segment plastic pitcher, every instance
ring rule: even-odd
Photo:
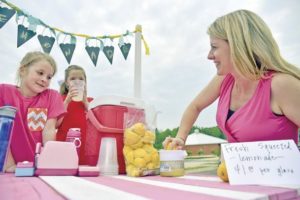
[[[4,107],[0,107],[0,168],[1,172],[4,172],[6,170],[4,169],[7,156],[11,138],[11,132],[13,124],[13,123],[17,109],[15,107],[7,106],[2,106]]]

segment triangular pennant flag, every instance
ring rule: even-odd
[[[31,30],[27,30],[29,29],[21,24],[19,25],[18,26],[18,32],[17,43],[17,47],[19,47],[30,39],[37,34],[35,33],[37,32],[35,32]]]
[[[128,56],[131,46],[131,45],[132,44],[128,43],[119,44],[121,43],[118,44],[119,46],[123,56],[125,59],[126,60]]]
[[[85,48],[94,65],[95,67],[97,64],[98,57],[100,50],[100,49],[101,48],[97,47],[86,46]]]
[[[71,44],[65,43],[67,44],[62,43],[60,44],[59,45],[68,63],[70,64],[71,58],[72,60],[73,53],[75,49],[76,45],[75,44]]]
[[[104,46],[103,51],[105,55],[111,64],[112,64],[114,52],[114,47],[112,46]]]
[[[6,8],[4,7],[0,7],[0,28],[2,28],[11,17],[15,14],[15,10]]]
[[[49,54],[52,48],[55,41],[55,38],[53,37],[46,36],[42,35],[38,35],[38,39],[44,52]]]

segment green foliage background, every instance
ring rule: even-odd
[[[157,149],[161,149],[163,148],[162,143],[165,139],[168,136],[172,137],[176,137],[179,127],[172,129],[167,129],[163,131],[155,130],[156,136],[156,140],[154,146]],[[223,139],[227,140],[225,136],[217,126],[213,127],[207,127],[205,128],[201,127],[193,126],[189,134],[194,133],[196,128],[197,129],[200,130],[198,131],[205,134]],[[300,148],[300,130],[299,128],[298,133],[299,141],[298,145]]]
[[[157,149],[161,149],[163,148],[162,143],[165,139],[167,136],[174,137],[175,137],[177,133],[179,128],[178,127],[171,130],[172,129],[167,129],[163,131],[155,130],[156,134],[156,140],[154,146]],[[215,127],[209,127],[205,128],[201,127],[193,126],[189,134],[194,133],[197,128],[199,131],[200,132],[209,135],[223,139],[227,139],[226,138],[225,136],[217,126]]]

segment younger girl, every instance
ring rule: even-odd
[[[9,105],[17,108],[12,134],[10,149],[6,165],[6,172],[13,172],[17,162],[28,161],[34,161],[35,147],[37,142],[45,143],[50,140],[55,140],[55,126],[58,118],[65,113],[63,102],[58,92],[48,88],[52,78],[56,72],[56,64],[54,60],[50,55],[39,52],[30,52],[25,55],[20,64],[17,74],[18,85],[0,84],[0,106]]]
[[[70,65],[65,71],[65,79],[61,86],[60,92],[63,98],[65,107],[67,109],[67,113],[63,119],[63,120],[59,122],[59,128],[56,137],[57,141],[66,141],[66,137],[67,133],[70,128],[80,128],[81,134],[81,144],[80,149],[79,164],[85,164],[84,157],[85,154],[84,149],[86,138],[86,130],[87,126],[86,119],[86,112],[88,108],[88,104],[93,99],[87,97],[86,82],[86,74],[83,68],[79,66],[75,65]],[[71,100],[78,95],[79,91],[72,85],[72,81],[76,81],[81,80],[85,82],[83,100],[81,101],[77,101]]]

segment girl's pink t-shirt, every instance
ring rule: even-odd
[[[276,140],[293,139],[297,145],[298,143],[298,126],[283,115],[277,115],[272,112],[271,107],[271,89],[272,73],[269,73],[267,78],[260,80],[255,92],[251,98],[242,107],[235,111],[231,117],[227,121],[227,116],[230,106],[230,102],[231,92],[235,81],[232,75],[227,75],[223,81],[221,87],[216,119],[219,127],[226,136],[229,142],[242,142],[257,141]]]
[[[17,108],[17,110],[12,131],[11,143],[10,147],[14,158],[16,163],[24,161],[33,161],[35,152],[35,146],[38,142],[42,143],[42,132],[45,126],[46,120],[53,118],[58,118],[66,112],[62,101],[61,96],[57,91],[50,89],[46,90],[34,97],[28,98],[22,96],[16,86],[12,85],[4,84],[0,84],[0,106],[8,105],[13,106]]]

